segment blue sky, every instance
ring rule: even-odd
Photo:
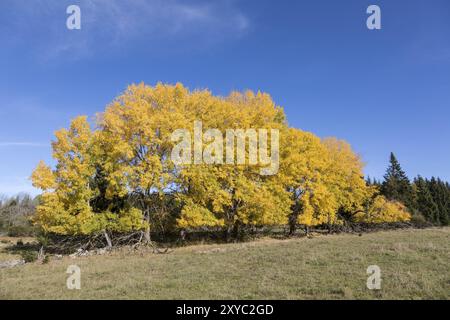
[[[389,152],[394,151],[408,175],[439,176],[450,181],[449,159],[450,155],[450,2],[446,0],[399,0],[393,1],[371,0],[316,0],[300,1],[230,0],[198,1],[174,0],[32,0],[1,0],[0,9],[0,194],[14,194],[21,191],[36,193],[28,178],[40,159],[52,163],[50,144],[54,131],[68,125],[71,118],[83,114],[93,116],[131,83],[181,82],[191,88],[209,88],[216,94],[224,95],[233,90],[261,90],[270,93],[276,102],[285,108],[290,125],[313,132],[322,137],[335,136],[349,141],[366,163],[366,174],[381,178],[387,165]],[[66,28],[66,8],[73,3],[79,5],[82,12],[82,30],[71,31]],[[369,31],[366,26],[366,8],[372,4],[380,5],[382,12],[382,30]]]

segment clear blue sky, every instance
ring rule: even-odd
[[[13,194],[21,191],[34,192],[28,178],[40,158],[52,164],[50,144],[54,131],[68,125],[71,118],[83,114],[91,116],[100,111],[129,84],[143,81],[148,84],[181,82],[191,88],[209,88],[216,94],[224,95],[233,90],[262,90],[271,94],[276,102],[285,108],[290,125],[313,132],[322,137],[335,136],[349,141],[367,164],[365,174],[381,178],[387,165],[389,152],[394,151],[408,175],[439,176],[450,181],[449,159],[450,155],[450,2],[446,0],[370,0],[314,0],[302,1],[222,0],[206,1],[166,0],[70,0],[1,0],[0,8],[0,193]],[[71,4],[80,5],[82,12],[82,29],[77,31],[66,30],[66,7]],[[382,31],[369,31],[366,27],[366,9],[371,4],[380,5],[382,12]]]

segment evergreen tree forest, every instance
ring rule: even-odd
[[[384,177],[383,181],[368,178],[367,183],[375,187],[379,190],[380,194],[390,200],[399,201],[405,204],[410,212],[417,218],[425,220],[432,225],[443,226],[449,225],[450,221],[450,184],[438,178],[432,177],[430,179],[419,176],[410,181],[400,164],[395,155],[391,153],[389,161],[389,166]]]

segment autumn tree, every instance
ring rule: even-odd
[[[94,212],[91,203],[98,193],[98,189],[93,187],[97,167],[95,147],[97,143],[96,135],[91,130],[86,117],[78,117],[72,121],[69,130],[63,129],[56,132],[56,140],[52,143],[53,151],[53,156],[57,162],[55,171],[41,161],[32,175],[33,186],[44,190],[36,211],[35,222],[39,224],[45,232],[67,235],[87,235],[104,232],[109,245],[111,245],[107,231],[114,231],[126,232],[143,227],[140,214],[137,210],[129,207],[114,213],[107,210],[100,212]]]
[[[100,136],[103,144],[105,176],[108,182],[107,194],[110,198],[116,195],[124,196],[129,194],[134,201],[134,205],[141,209],[147,226],[145,234],[146,241],[150,241],[150,223],[154,214],[164,214],[167,210],[164,199],[168,194],[176,192],[178,188],[178,175],[174,164],[171,160],[171,151],[174,145],[171,139],[172,133],[177,129],[191,126],[195,117],[192,105],[207,102],[196,95],[190,95],[187,89],[181,85],[169,86],[159,84],[155,87],[150,87],[142,84],[130,86],[124,93],[108,106],[105,112],[99,116]]]
[[[355,214],[365,211],[367,204],[374,196],[377,190],[376,187],[367,185],[363,172],[364,165],[359,155],[355,153],[347,142],[333,138],[326,138],[324,143],[328,150],[331,160],[327,169],[328,179],[327,184],[335,196],[339,212],[342,216],[337,216],[336,213],[329,213],[327,224],[329,225],[336,224],[343,215],[352,218]]]
[[[251,136],[247,136],[244,141],[246,153],[245,163],[239,165],[235,161],[228,163],[224,154],[216,154],[214,163],[210,164],[190,165],[178,167],[181,180],[179,198],[183,204],[181,215],[178,221],[179,228],[224,227],[228,240],[233,232],[238,236],[241,226],[277,225],[286,223],[289,210],[289,198],[277,180],[261,174],[262,164],[250,164],[249,153]],[[197,105],[197,117],[202,121],[204,128],[215,128],[222,132],[229,132],[233,130],[255,130],[259,128],[283,130],[286,126],[284,113],[272,100],[268,94],[248,92],[244,93],[233,93],[225,98],[214,97],[207,93],[202,93],[204,102]],[[203,155],[208,152],[215,141],[209,141],[203,145]],[[208,110],[203,110],[207,98]],[[238,143],[232,135],[233,144]],[[233,149],[232,156],[236,155]]]
[[[118,233],[139,233],[147,243],[151,241],[151,231],[212,228],[224,230],[228,239],[239,235],[242,229],[289,224],[292,233],[297,226],[331,225],[342,223],[343,214],[374,222],[404,220],[406,216],[399,204],[382,197],[375,198],[376,186],[367,185],[363,177],[363,163],[348,143],[333,138],[322,140],[313,134],[288,127],[283,110],[266,93],[234,92],[225,97],[215,96],[208,90],[191,91],[181,84],[148,86],[141,84],[130,86],[98,115],[94,130],[84,116],[73,120],[69,129],[59,130],[52,145],[56,166],[52,169],[41,161],[32,176],[33,184],[44,191],[34,220],[45,232],[63,235],[91,235],[104,234],[107,243],[111,246],[111,235]],[[394,191],[404,181],[402,171],[393,159],[386,185]]]
[[[281,170],[278,178],[290,195],[291,207],[289,218],[289,224],[290,234],[293,234],[298,224],[308,227],[324,223],[326,221],[325,217],[328,212],[336,212],[338,206],[335,197],[326,184],[327,180],[327,170],[330,166],[331,159],[327,149],[323,144],[319,138],[310,133],[304,132],[300,130],[291,128],[282,134],[282,139]]]
[[[403,203],[396,201],[392,201],[388,200],[383,196],[380,195],[376,196],[368,207],[366,211],[359,211],[355,216],[355,221],[359,222],[372,223],[380,223],[403,222],[410,221],[411,217],[410,213]]]

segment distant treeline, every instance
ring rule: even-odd
[[[35,228],[32,224],[31,219],[35,211],[36,206],[38,202],[38,198],[33,198],[26,194],[20,194],[12,197],[0,196],[0,234],[1,234],[13,237],[20,236],[31,236],[35,234]]]

